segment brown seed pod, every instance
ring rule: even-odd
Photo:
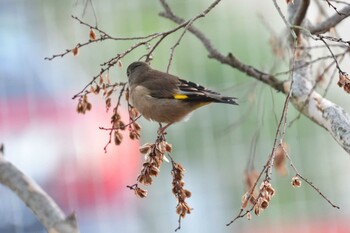
[[[294,188],[297,188],[301,186],[301,181],[298,176],[294,176],[292,179],[292,182],[291,183]]]
[[[96,35],[92,28],[90,28],[89,35],[89,37],[91,41],[95,41],[96,39]]]
[[[77,46],[71,50],[72,54],[75,56],[77,56],[79,52],[79,50]]]

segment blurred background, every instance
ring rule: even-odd
[[[138,153],[138,146],[146,142],[153,142],[156,136],[157,124],[141,119],[142,133],[140,142],[128,140],[127,134],[121,146],[110,145],[106,154],[103,149],[108,140],[108,132],[99,130],[100,126],[109,127],[111,112],[106,112],[102,96],[89,97],[93,105],[92,110],[84,115],[76,113],[77,101],[70,98],[82,89],[100,69],[100,64],[133,45],[136,41],[108,41],[80,49],[78,57],[70,55],[49,61],[43,59],[74,47],[76,43],[88,40],[89,30],[71,18],[72,14],[93,25],[95,21],[93,7],[96,13],[98,26],[111,35],[118,37],[140,36],[173,28],[175,24],[157,15],[162,9],[158,1],[114,1],[110,0],[94,1],[85,8],[84,1],[0,0],[0,142],[4,143],[6,159],[37,181],[57,202],[67,214],[76,211],[81,232],[121,232],[125,233],[144,232],[173,232],[177,226],[176,201],[171,191],[170,164],[163,163],[160,174],[148,188],[148,197],[144,199],[137,198],[126,186],[134,184],[142,166],[143,157]],[[193,193],[188,203],[195,210],[183,220],[181,232],[349,232],[350,202],[349,196],[350,158],[338,145],[326,131],[303,116],[287,129],[286,142],[295,166],[331,200],[340,206],[340,210],[334,209],[312,189],[304,183],[298,190],[291,187],[292,170],[285,176],[272,175],[272,185],[277,191],[268,208],[257,218],[254,214],[249,222],[245,217],[228,227],[224,226],[237,215],[241,206],[241,197],[244,193],[244,173],[251,152],[255,147],[255,168],[260,171],[271,151],[277,124],[285,97],[239,72],[208,58],[205,48],[188,32],[176,50],[170,72],[213,89],[239,98],[240,106],[212,105],[197,110],[189,121],[174,125],[168,129],[167,141],[173,145],[173,158],[185,167],[185,187]],[[283,25],[271,1],[223,1],[208,15],[195,23],[208,37],[218,50],[224,53],[231,52],[243,61],[267,72],[285,71],[289,63],[277,58],[272,54],[269,42],[272,32],[281,33]],[[45,232],[42,226],[16,195],[0,185],[0,233]],[[169,2],[175,13],[187,20],[206,8],[212,1],[192,1],[178,0]],[[166,70],[170,49],[180,36],[180,31],[166,39],[154,54],[153,68]],[[112,82],[126,81],[126,67],[147,51],[142,47],[123,59],[124,67],[111,69],[110,78]],[[339,89],[334,79],[327,97],[350,112],[349,96]],[[345,41],[350,37],[349,31],[344,30],[350,21],[344,21],[338,29]],[[290,106],[288,120],[294,119],[299,114]],[[312,20],[318,18],[313,4],[308,13]],[[345,60],[342,67],[349,72],[349,60]],[[285,13],[286,1],[278,1]],[[256,143],[251,142],[258,131],[260,136]],[[323,3],[328,15],[334,12]],[[325,76],[324,89],[332,72]]]

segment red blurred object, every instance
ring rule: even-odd
[[[46,177],[38,179],[45,181],[44,189],[64,208],[72,205],[82,207],[89,207],[97,201],[107,203],[113,199],[117,198],[121,189],[126,189],[126,185],[133,184],[136,180],[140,167],[139,142],[129,139],[127,128],[123,133],[123,143],[117,147],[113,142],[107,148],[108,152],[104,153],[104,147],[109,139],[109,131],[100,130],[98,126],[111,127],[110,120],[111,113],[106,113],[106,107],[93,104],[92,110],[84,115],[76,113],[76,102],[70,100],[69,104],[59,105],[61,101],[36,97],[29,100],[25,98],[9,99],[5,101],[0,100],[1,111],[0,116],[0,127],[5,137],[14,140],[13,144],[20,146],[17,141],[20,135],[27,146],[33,146],[32,141],[36,141],[40,146],[40,154],[31,153],[31,148],[23,149],[29,153],[20,158],[32,158],[23,164],[30,166],[32,170],[39,170],[44,168],[36,166],[36,161],[45,156],[53,169],[44,172]],[[120,106],[122,119],[127,123],[128,119],[126,111]],[[59,157],[47,158],[46,154],[54,154]],[[55,147],[55,153],[47,153]],[[50,139],[44,138],[48,135],[53,135]],[[41,136],[41,132],[45,132],[45,136]]]
[[[121,201],[119,194],[122,189],[126,190],[126,185],[133,184],[136,180],[140,166],[139,142],[132,140],[128,137],[128,128],[123,133],[123,140],[120,146],[116,146],[113,142],[107,146],[107,153],[104,152],[104,147],[107,143],[109,139],[109,131],[101,130],[97,128],[100,126],[110,127],[110,114],[103,114],[105,111],[104,107],[96,108],[84,115],[77,115],[71,125],[78,128],[78,135],[75,139],[78,143],[77,147],[80,147],[77,157],[65,158],[57,169],[51,182],[51,187],[53,194],[59,201],[62,205],[67,206],[73,201],[81,207],[89,207],[95,204],[96,200],[100,204],[107,204],[115,200]],[[126,111],[121,112],[122,119],[128,119]]]

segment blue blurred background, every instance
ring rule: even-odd
[[[163,163],[159,176],[148,190],[147,199],[140,199],[124,186],[134,183],[141,168],[143,158],[139,155],[138,146],[146,142],[153,142],[156,136],[157,124],[141,119],[142,137],[140,142],[131,141],[126,138],[121,146],[110,145],[106,155],[103,149],[108,140],[108,133],[98,129],[99,125],[108,127],[111,113],[106,113],[102,96],[89,97],[94,107],[84,116],[76,112],[76,102],[70,98],[82,89],[100,69],[99,64],[130,47],[135,41],[108,41],[80,49],[79,57],[70,55],[47,62],[44,58],[74,47],[76,43],[88,40],[89,29],[69,17],[73,14],[94,25],[95,19],[90,5],[83,16],[84,6],[83,1],[0,0],[0,142],[4,142],[6,158],[35,180],[53,197],[66,213],[76,212],[81,232],[172,232],[177,226],[176,201],[171,192],[170,164]],[[232,69],[207,58],[207,53],[203,46],[188,32],[176,51],[170,72],[183,78],[200,83],[225,94],[239,97],[240,106],[212,105],[197,110],[188,122],[176,124],[169,129],[167,139],[173,146],[173,158],[185,167],[186,188],[193,192],[188,204],[195,210],[183,220],[181,232],[349,232],[350,202],[349,198],[350,158],[337,144],[327,132],[304,117],[287,129],[286,140],[295,165],[303,175],[311,180],[327,197],[340,206],[340,210],[334,209],[313,190],[304,183],[300,189],[293,189],[289,182],[294,174],[291,169],[286,177],[273,174],[271,183],[277,191],[268,208],[260,217],[253,216],[252,221],[242,218],[229,227],[225,226],[239,211],[244,190],[243,175],[252,148],[256,146],[255,168],[260,171],[271,150],[276,128],[276,118],[280,116],[284,96]],[[195,23],[222,53],[232,52],[245,62],[268,72],[280,71],[287,67],[287,61],[278,66],[269,46],[270,31],[265,27],[259,15],[265,16],[265,20],[276,33],[284,27],[271,2],[238,0],[240,1],[223,1],[208,15]],[[158,1],[118,1],[107,0],[93,2],[100,28],[117,37],[139,36],[174,28],[174,24],[156,15],[162,10]],[[35,217],[17,197],[4,186],[0,186],[0,233],[45,232]],[[212,1],[192,1],[178,0],[168,2],[178,15],[185,18],[192,17],[207,7]],[[164,41],[154,54],[152,66],[165,71],[171,46],[177,41],[180,31]],[[113,68],[110,73],[111,82],[126,81],[126,66],[146,52],[146,48],[141,48],[123,59],[124,66]],[[328,98],[350,111],[349,97],[333,83]],[[288,119],[294,119],[298,114],[291,106]],[[256,145],[251,142],[257,130],[261,133]],[[308,12],[313,18],[318,16],[312,9]],[[349,61],[345,60],[344,67],[349,67]],[[343,37],[349,39],[348,31]]]

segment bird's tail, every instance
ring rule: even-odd
[[[187,95],[182,95],[186,97],[187,98],[180,98],[185,101],[190,102],[202,103],[202,105],[205,105],[211,103],[223,103],[227,104],[238,105],[238,104],[235,100],[238,98],[232,97],[222,96],[218,94],[206,93],[207,94],[201,93],[197,93],[193,94],[194,93]],[[175,97],[177,99],[181,99],[179,98]]]
[[[238,103],[234,100],[238,99],[234,97],[220,96],[208,96],[208,98],[212,101],[210,102],[222,103],[236,105],[238,105]]]

